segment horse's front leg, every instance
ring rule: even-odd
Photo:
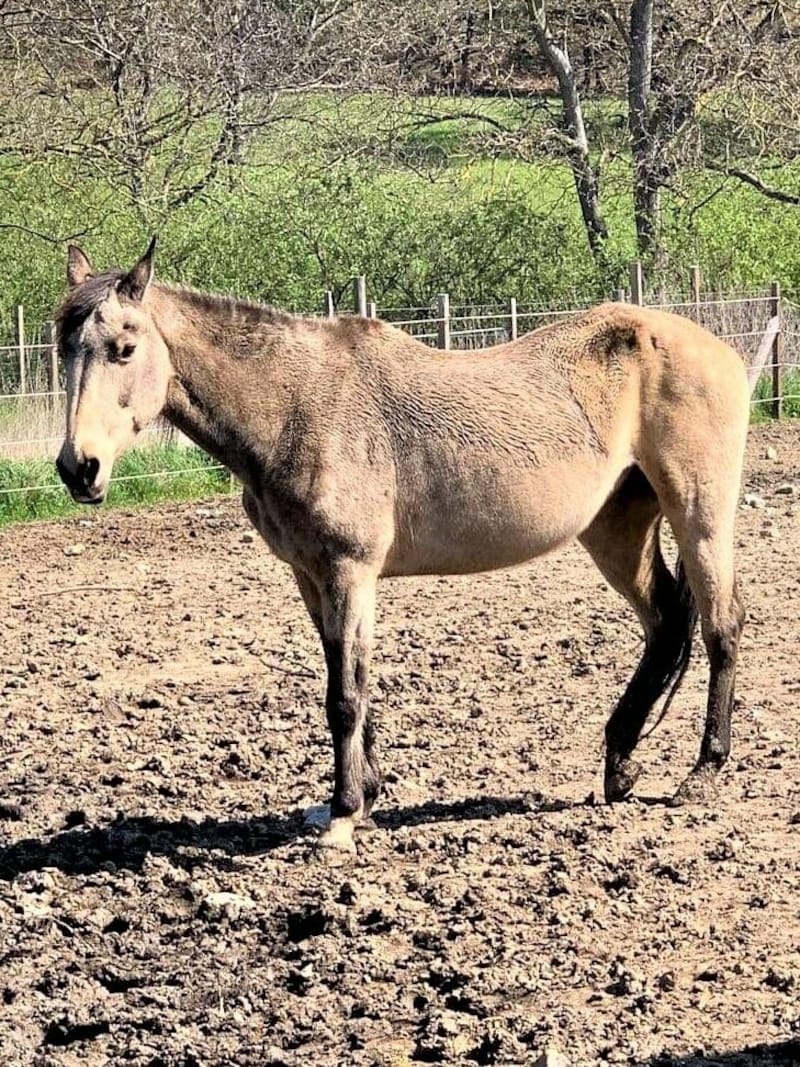
[[[380,776],[372,750],[373,736],[368,707],[368,675],[372,648],[375,610],[376,573],[362,565],[349,563],[337,565],[319,586],[321,606],[321,633],[327,665],[326,711],[334,748],[334,783],[330,824],[320,838],[320,846],[355,852],[354,829],[368,816],[379,790]]]

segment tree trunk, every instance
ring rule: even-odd
[[[653,16],[654,0],[631,0],[629,81],[628,90],[628,115],[633,167],[634,209],[638,251],[641,257],[651,262],[659,257],[660,249],[659,233],[660,227],[660,187],[657,164],[657,139],[652,120],[651,95],[653,41]]]
[[[574,180],[588,242],[597,265],[606,266],[605,243],[609,235],[600,204],[599,179],[591,161],[580,96],[575,76],[567,50],[556,44],[549,29],[543,0],[528,0],[527,6],[538,48],[558,81],[566,132],[569,139],[567,154]]]

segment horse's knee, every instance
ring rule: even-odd
[[[361,718],[358,699],[346,696],[342,698],[329,700],[326,707],[328,723],[335,740],[344,740],[353,736]]]

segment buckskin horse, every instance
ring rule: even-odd
[[[705,730],[697,763],[676,794],[676,803],[706,797],[729,752],[734,679],[743,615],[734,566],[733,536],[749,413],[749,391],[744,362],[734,350],[688,319],[653,309],[610,303],[477,353],[436,352],[388,323],[353,316],[327,320],[288,314],[267,306],[153,281],[154,241],[132,269],[97,272],[80,248],[68,250],[68,289],[57,314],[57,342],[66,367],[67,425],[57,469],[76,501],[97,504],[105,498],[114,461],[155,418],[162,416],[231,470],[242,481],[244,510],[271,550],[289,566],[322,642],[327,666],[326,712],[333,740],[335,776],[329,824],[319,839],[324,846],[354,851],[353,830],[369,816],[381,784],[368,707],[368,680],[378,579],[399,575],[462,574],[521,564],[577,537],[608,581],[632,605],[645,634],[644,654],[606,726],[605,795],[612,802],[629,794],[642,768],[632,756],[648,715],[662,694],[675,691],[686,669],[698,614],[710,668]],[[658,531],[667,518],[680,551],[674,576],[663,559]]]

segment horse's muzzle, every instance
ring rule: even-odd
[[[100,470],[100,462],[95,458],[88,458],[79,463],[75,471],[70,470],[59,456],[56,460],[56,468],[61,479],[76,502],[83,504],[99,505],[104,501],[106,494],[105,486],[98,487],[95,483]]]

